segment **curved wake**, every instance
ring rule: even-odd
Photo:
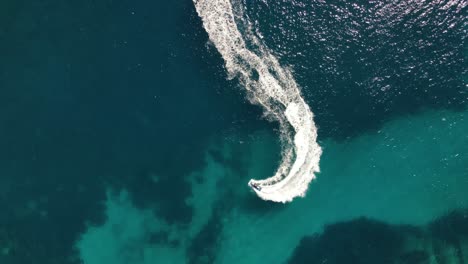
[[[315,177],[314,172],[319,172],[319,162],[322,151],[316,141],[317,131],[313,119],[313,114],[304,100],[290,72],[280,66],[278,61],[249,29],[250,25],[249,20],[240,21],[235,19],[243,16],[241,10],[236,10],[229,0],[194,0],[196,9],[211,40],[225,61],[226,68],[230,78],[238,77],[249,92],[249,98],[252,103],[260,104],[264,108],[265,114],[269,119],[279,121],[283,151],[282,160],[276,172],[272,177],[262,180],[251,179],[248,183],[261,199],[279,202],[288,202],[298,196],[304,196],[310,182]],[[237,23],[245,23],[246,31],[243,37],[239,30]]]

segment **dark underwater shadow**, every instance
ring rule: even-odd
[[[322,233],[304,237],[290,259],[288,263],[317,263],[340,264],[344,263],[355,264],[390,263],[413,264],[428,264],[435,259],[439,263],[443,264],[447,263],[466,263],[467,252],[463,252],[463,245],[468,244],[468,210],[457,210],[433,221],[427,226],[392,225],[384,222],[365,218],[361,218],[345,222],[334,223],[326,226]]]

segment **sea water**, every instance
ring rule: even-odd
[[[33,3],[12,0],[0,4],[0,205],[0,263],[115,263],[120,264],[161,263],[465,263],[468,258],[468,138],[466,66],[466,3],[462,1],[313,1],[186,0],[161,2],[83,1],[76,3],[48,1]]]

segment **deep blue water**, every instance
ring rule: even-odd
[[[49,0],[32,3],[19,0],[0,3],[0,206],[0,263],[242,263],[418,263],[465,263],[468,259],[468,173],[466,27],[467,4],[463,1],[268,1],[232,1],[234,6],[246,8],[238,26],[243,31],[243,21],[250,21],[264,44],[285,68],[290,69],[315,117],[320,145],[324,151],[321,161],[321,171],[305,197],[284,205],[261,200],[246,186],[249,178],[266,178],[275,171],[280,155],[278,124],[264,119],[261,108],[250,103],[239,79],[228,79],[223,59],[209,39],[192,1],[80,1],[75,3]]]

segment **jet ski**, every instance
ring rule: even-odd
[[[249,185],[253,188],[257,190],[257,191],[261,191],[262,188],[258,185],[254,183],[250,183]]]

